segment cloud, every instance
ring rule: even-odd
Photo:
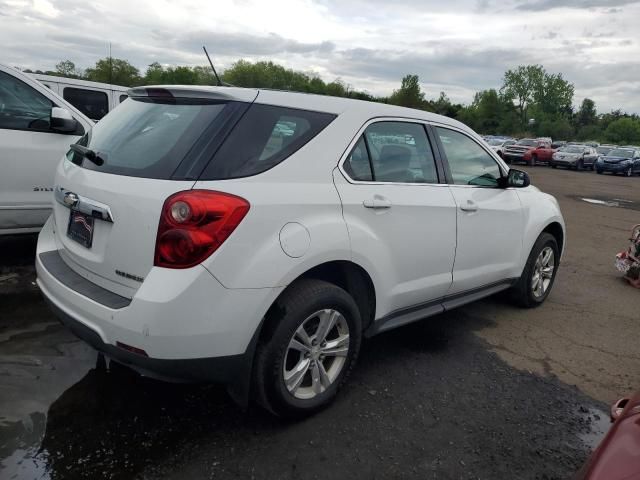
[[[317,53],[324,54],[332,52],[335,48],[335,44],[329,40],[315,43],[306,43],[291,39],[285,38],[275,33],[271,33],[261,36],[243,33],[222,33],[211,31],[190,32],[182,35],[174,36],[167,32],[158,31],[154,33],[157,38],[163,38],[176,47],[187,50],[200,50],[203,45],[208,46],[209,50],[217,55],[232,55],[241,56],[246,54],[257,56],[277,55],[285,53],[302,54]]]
[[[435,97],[443,89],[454,102],[470,103],[476,90],[500,87],[505,70],[524,64],[537,63],[575,83],[577,105],[586,96],[593,96],[600,112],[620,107],[640,113],[637,79],[640,75],[640,31],[637,26],[640,3],[622,0],[501,0],[450,0],[446,2],[417,0],[310,0],[302,2],[291,0],[237,0],[233,2],[146,0],[36,0],[0,0],[0,40],[3,63],[34,69],[52,69],[61,60],[70,59],[83,70],[108,54],[110,42],[114,57],[127,59],[143,72],[150,63],[193,65],[207,65],[201,47],[206,45],[217,67],[224,69],[238,59],[274,61],[287,67],[317,74],[328,82],[340,77],[354,88],[388,96],[408,72],[418,74],[428,96]],[[572,9],[569,19],[548,10],[560,7]]]
[[[516,8],[520,10],[531,11],[543,11],[561,8],[571,8],[580,9],[602,7],[615,7],[638,3],[638,0],[533,0],[520,3]]]

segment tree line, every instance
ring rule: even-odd
[[[445,115],[459,120],[480,133],[518,136],[540,136],[569,140],[590,140],[620,144],[640,144],[640,116],[617,110],[606,113],[598,113],[594,100],[585,97],[577,111],[573,108],[574,85],[559,74],[548,73],[542,65],[524,65],[505,71],[500,88],[478,91],[469,105],[453,103],[443,91],[434,99],[428,99],[421,87],[419,76],[411,74],[404,76],[399,87],[388,96],[377,96],[355,89],[339,79],[327,83],[316,75],[290,69],[270,61],[251,62],[240,60],[220,74],[222,81],[239,87],[268,88],[352,98],[410,107]],[[33,72],[128,86],[169,84],[216,85],[216,80],[209,66],[164,66],[157,62],[151,63],[143,74],[125,59],[104,58],[97,61],[95,65],[82,71],[69,59],[57,64],[54,71],[39,71]]]

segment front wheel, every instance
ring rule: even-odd
[[[328,405],[335,397],[340,387],[355,363],[360,348],[362,327],[359,310],[352,297],[344,290],[327,282],[311,279],[303,279],[291,286],[277,302],[275,310],[265,327],[266,331],[258,347],[255,360],[254,385],[261,405],[280,417],[298,418],[309,415]]]
[[[583,160],[579,160],[577,164],[577,170],[583,170],[584,168],[584,164]]]
[[[597,174],[602,174],[603,172],[602,170],[598,169],[596,171]]]
[[[551,290],[554,282],[558,267],[559,261],[559,249],[555,237],[548,233],[544,232],[537,239],[531,251],[521,277],[512,289],[513,299],[521,306],[527,308],[532,308],[537,307],[545,301]]]
[[[555,164],[550,166],[554,169],[558,168],[557,167],[557,165],[556,166]]]
[[[627,177],[631,177],[633,174],[632,168],[631,166],[626,170],[625,174]]]
[[[532,155],[529,164],[531,166],[535,166],[537,162],[537,157],[536,155]]]

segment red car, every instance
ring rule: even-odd
[[[557,150],[552,148],[547,144],[543,144],[533,148],[529,149],[524,153],[523,158],[524,162],[528,165],[534,165],[537,163],[543,162],[548,163],[552,159],[553,153]]]
[[[640,480],[640,392],[630,399],[621,399],[611,407],[611,417],[613,425],[605,437],[582,468],[576,475],[575,480]]]

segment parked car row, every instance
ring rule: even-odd
[[[601,145],[596,142],[590,142],[578,143],[562,141],[553,141],[549,138],[526,138],[518,140],[507,137],[486,136],[485,139],[491,148],[508,163],[523,163],[529,165],[546,164],[554,168],[560,167],[579,170],[589,169],[594,170],[599,174],[608,173],[630,176],[640,172],[640,147],[631,145],[620,146],[603,144]]]

